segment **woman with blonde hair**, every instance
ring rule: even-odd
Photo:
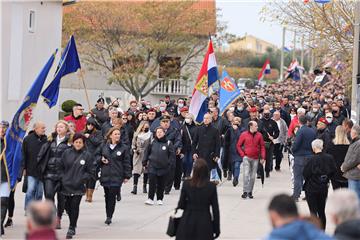
[[[44,185],[44,192],[45,198],[54,202],[55,193],[57,196],[57,210],[58,220],[57,229],[61,228],[60,224],[63,211],[65,206],[64,196],[60,193],[61,183],[61,177],[62,155],[67,149],[71,148],[72,144],[72,135],[70,131],[68,123],[63,120],[61,120],[56,123],[55,127],[55,131],[48,137],[48,142],[43,145],[39,153],[38,158],[38,168],[40,172],[41,179]]]
[[[150,127],[149,123],[146,121],[141,121],[134,135],[132,143],[132,150],[134,154],[133,157],[133,185],[134,183],[132,194],[137,194],[137,190],[138,180],[141,174],[144,172],[144,174],[143,181],[143,193],[147,193],[147,182],[148,176],[146,171],[145,173],[143,170],[142,160],[143,160],[145,150],[147,147],[150,141],[152,135],[150,131],[149,132]]]
[[[348,139],[346,129],[342,126],[337,126],[335,132],[335,137],[332,142],[331,146],[328,147],[328,153],[334,157],[336,165],[336,172],[331,182],[334,190],[340,188],[346,188],[348,187],[348,183],[347,179],[342,176],[343,174],[340,168],[344,160],[349,147],[350,143]]]

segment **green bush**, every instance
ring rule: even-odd
[[[73,106],[77,103],[78,102],[76,102],[73,100],[67,100],[63,102],[61,106],[62,111],[66,112],[67,113],[71,113],[72,111]]]

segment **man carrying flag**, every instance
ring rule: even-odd
[[[8,198],[11,189],[15,187],[21,166],[22,156],[22,141],[25,135],[32,117],[34,109],[36,105],[45,81],[54,61],[56,52],[50,57],[50,58],[34,82],[27,94],[22,104],[16,113],[8,130],[7,129],[4,141],[4,148],[1,153],[0,158],[3,166],[5,166],[7,182],[1,182],[0,188],[1,198],[1,223],[3,223],[5,215],[3,217],[3,209],[7,209]],[[1,226],[3,234],[3,226]]]
[[[258,80],[259,82],[263,80],[265,76],[265,74],[270,74],[271,72],[270,63],[269,59],[266,59],[266,60],[263,66],[261,71],[258,76]]]
[[[47,88],[41,94],[44,98],[44,100],[50,108],[56,105],[58,99],[60,83],[61,78],[66,75],[75,72],[81,68],[80,61],[78,55],[74,37],[71,36],[70,40],[65,48],[64,52],[63,52],[56,72],[53,80]]]
[[[203,61],[193,92],[191,100],[189,112],[194,115],[196,122],[202,122],[204,115],[208,110],[207,102],[206,100],[208,96],[208,90],[211,85],[217,81],[218,77],[217,65],[212,43],[211,39],[210,39],[207,52]]]

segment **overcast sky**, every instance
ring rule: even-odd
[[[238,36],[244,36],[246,33],[267,41],[276,45],[280,47],[282,39],[282,31],[281,26],[273,23],[265,22],[261,22],[259,13],[264,5],[265,5],[265,1],[251,0],[246,1],[240,0],[216,0],[216,6],[221,9],[220,13],[222,14],[221,21],[227,22],[228,30],[229,33],[232,33]],[[286,34],[287,42],[287,46],[291,45],[289,40],[293,38],[290,32]]]

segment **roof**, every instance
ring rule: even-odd
[[[173,4],[178,4],[178,2],[170,0],[156,0],[158,1],[143,0],[123,1],[125,0],[111,1],[112,2],[101,0],[96,2],[88,0],[83,0],[83,1],[64,7],[63,11],[63,15],[69,18],[78,17],[77,13],[86,10],[90,6],[107,8],[108,10],[114,9],[126,12],[134,7],[138,7],[145,4],[157,4],[161,2],[160,6],[164,6],[165,3],[170,5]],[[183,30],[189,32],[192,34],[208,36],[208,34],[216,34],[216,5],[215,0],[201,0],[199,1],[194,1],[189,10],[185,11],[181,17],[182,19],[192,21],[191,19],[194,15],[192,11],[196,11],[200,14],[207,14],[207,20],[195,29],[185,29]],[[145,33],[147,28],[150,24],[145,21],[138,22],[133,20],[137,18],[134,18],[129,17],[127,22],[123,24],[127,28],[126,30],[130,31],[134,31]],[[66,21],[67,23],[71,23],[71,21]]]
[[[250,34],[247,34],[242,37],[235,38],[235,39],[230,42],[231,43],[232,43],[240,41],[246,40],[246,38],[252,38],[263,42],[269,45],[274,45],[272,46],[277,47],[276,44],[271,43],[265,40],[259,38]]]

